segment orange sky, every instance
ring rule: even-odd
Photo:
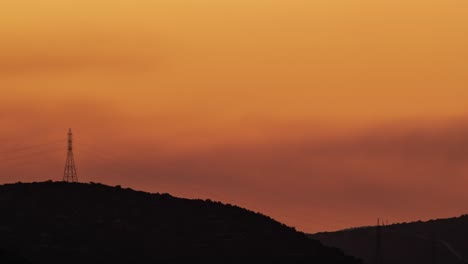
[[[74,1],[52,0],[14,0],[1,2],[0,13],[0,139],[6,143],[0,145],[0,182],[59,179],[64,158],[60,143],[34,147],[31,151],[11,152],[17,148],[62,140],[69,126],[77,133],[77,159],[82,180],[125,185],[154,192],[169,192],[179,196],[209,198],[237,204],[262,212],[305,231],[329,230],[372,223],[379,217],[402,221],[466,213],[463,188],[468,182],[467,154],[462,150],[468,143],[464,136],[468,97],[468,2],[461,0],[381,0],[288,0],[159,0],[88,0]],[[34,160],[35,150],[41,157]]]

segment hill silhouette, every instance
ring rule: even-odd
[[[31,263],[24,258],[11,253],[3,250],[0,250],[0,263],[5,264],[29,264]]]
[[[41,183],[23,183],[0,185],[0,249],[19,255],[33,263],[170,263],[182,260],[189,261],[206,261],[215,260],[221,263],[244,263],[253,259],[257,263],[361,263],[354,258],[345,256],[341,251],[323,246],[320,242],[310,239],[304,234],[277,222],[266,216],[237,207],[207,200],[191,200],[172,197],[168,194],[153,194],[99,184],[87,184],[56,182],[45,182]],[[0,263],[11,263],[3,261],[0,253]]]
[[[385,263],[411,264],[418,263],[434,263],[453,264],[468,263],[466,260],[468,256],[468,215],[453,218],[432,220],[425,222],[400,223],[381,227],[381,250],[383,257]],[[375,263],[376,255],[376,227],[362,227],[335,232],[319,233],[310,235],[311,238],[319,240],[326,245],[340,248],[346,253],[356,256],[364,260],[365,263]]]

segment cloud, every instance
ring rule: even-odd
[[[124,161],[111,160],[99,169],[101,165],[97,161],[90,171],[98,170],[100,175],[121,175],[117,178],[105,178],[114,182],[122,181],[149,190],[167,190],[181,196],[206,197],[239,204],[265,212],[300,228],[308,231],[374,223],[375,217],[386,217],[392,221],[402,221],[453,215],[463,213],[465,192],[468,158],[468,127],[461,121],[457,123],[403,128],[370,129],[359,134],[330,138],[323,136],[323,141],[316,138],[306,139],[284,138],[280,141],[258,144],[253,143],[233,145],[228,144],[169,157],[157,151],[140,151],[138,146],[126,146],[139,155],[135,158]],[[340,219],[348,219],[343,223],[322,219],[322,226],[315,224],[324,215],[332,215]]]
[[[274,127],[264,131],[266,140],[258,141],[214,141],[201,147],[184,147],[177,144],[181,135],[172,137],[158,133],[158,128],[171,131],[171,122],[163,119],[129,116],[106,106],[89,104],[81,107],[87,108],[89,114],[72,113],[77,127],[76,157],[80,175],[82,181],[98,181],[110,184],[127,186],[153,192],[169,192],[175,195],[194,198],[209,198],[240,205],[266,214],[306,231],[330,230],[374,223],[377,217],[385,218],[393,222],[453,216],[464,212],[467,200],[465,187],[468,183],[468,126],[465,119],[448,122],[436,122],[429,124],[415,123],[410,125],[403,123],[390,124],[386,126],[363,129],[359,132],[339,131],[331,135],[307,133],[308,124],[294,126],[294,130],[303,129],[301,133],[294,131],[273,136]],[[6,142],[21,142],[20,146],[64,138],[66,130],[63,126],[69,116],[65,105],[51,109],[14,111],[4,108],[0,109],[11,114],[1,120],[5,124],[9,124],[10,132],[0,131],[0,137]],[[64,145],[53,146],[49,149],[39,148],[45,154],[26,153],[11,161],[0,163],[0,173],[1,181],[60,179],[65,153]],[[19,144],[6,144],[3,146],[14,147]],[[297,138],[296,134],[309,135]]]
[[[29,74],[62,73],[86,71],[103,71],[130,72],[147,71],[153,69],[156,65],[155,61],[148,59],[135,57],[115,56],[108,56],[70,55],[58,56],[36,55],[29,56],[18,56],[2,57],[0,60],[0,75],[9,76]]]
[[[127,32],[115,33],[90,31],[84,34],[76,31],[71,31],[60,34],[53,34],[39,33],[22,36],[13,35],[0,32],[0,35],[6,40],[1,44],[0,57],[0,74],[4,76],[12,76],[28,74],[52,74],[85,71],[109,72],[135,72],[153,70],[161,61],[159,46],[151,34],[144,34]]]

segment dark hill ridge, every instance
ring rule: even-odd
[[[196,256],[200,260],[220,260],[222,256],[231,256],[221,259],[223,263],[242,263],[253,258],[259,263],[270,263],[274,259],[278,263],[306,262],[311,263],[359,263],[353,258],[344,256],[341,251],[323,246],[320,242],[308,239],[306,235],[275,221],[268,217],[238,207],[217,202],[176,198],[166,194],[153,194],[99,184],[84,184],[57,182],[0,185],[0,249],[22,256],[34,263],[142,263],[180,260],[189,256]]]
[[[403,264],[426,263],[433,263],[454,264],[467,263],[468,253],[468,215],[464,215],[456,218],[440,219],[423,222],[402,223],[381,227],[381,245],[384,262],[390,264],[394,263]],[[368,264],[375,263],[376,249],[376,227],[363,227],[335,232],[321,233],[310,235],[311,238],[319,240],[326,245],[340,248],[346,253],[356,256],[362,259]]]
[[[20,257],[9,252],[3,251],[5,250],[0,250],[0,263],[5,264],[30,264],[30,262],[25,259],[26,258]]]

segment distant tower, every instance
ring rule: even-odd
[[[68,151],[64,172],[63,181],[68,182],[78,182],[78,180],[75,163],[74,161],[73,148],[73,137],[71,128],[69,129],[68,138]]]

